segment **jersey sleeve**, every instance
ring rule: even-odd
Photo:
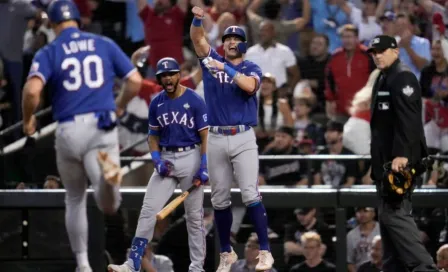
[[[195,116],[196,124],[198,131],[200,131],[209,127],[208,123],[208,119],[206,110],[206,106],[204,100],[198,96],[199,95],[194,94],[196,98],[199,101],[196,103]]]
[[[248,76],[249,77],[253,77],[256,81],[256,86],[254,92],[255,93],[257,92],[259,88],[261,83],[262,73],[261,68],[257,65],[253,63],[250,64],[252,65],[248,65],[246,69],[242,71],[244,75]]]
[[[28,74],[27,79],[29,79],[33,77],[37,77],[41,79],[44,83],[45,84],[51,76],[53,72],[50,59],[47,50],[43,49],[42,49],[38,51],[34,57]]]
[[[109,53],[110,58],[113,64],[114,70],[116,75],[121,78],[125,79],[129,77],[136,69],[128,57],[118,46],[115,42],[109,39],[106,40],[106,41],[108,45]]]
[[[148,132],[149,134],[151,130],[158,130],[160,126],[157,119],[157,107],[158,99],[153,99],[150,104],[149,108],[148,125]]]

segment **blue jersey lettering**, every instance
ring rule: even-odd
[[[208,128],[207,116],[205,103],[192,89],[187,89],[181,96],[175,99],[170,99],[164,90],[151,101],[149,112],[149,129],[159,130],[160,140],[160,146],[167,147],[181,147],[190,146],[202,142],[198,131]]]
[[[29,73],[28,78],[36,76],[40,78],[49,85],[52,95],[52,102],[54,119],[59,120],[79,114],[98,111],[115,110],[113,91],[115,77],[126,78],[135,69],[129,59],[113,41],[104,37],[80,31],[76,28],[67,28],[51,43],[38,51],[33,60]]]
[[[216,73],[216,78],[212,76],[201,62],[201,66],[203,71],[204,95],[211,126],[230,126],[241,125],[256,126],[258,117],[258,103],[255,93],[249,94],[241,89],[237,85],[225,72],[221,71]],[[262,75],[261,69],[254,63],[246,60],[235,66],[228,62],[213,49],[210,50],[209,56],[221,62],[225,62],[239,72],[247,76],[253,77],[258,81],[257,86],[259,86]]]

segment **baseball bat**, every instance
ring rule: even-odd
[[[157,213],[156,217],[158,221],[162,220],[165,218],[183,202],[193,190],[200,186],[201,183],[200,180],[195,180],[192,186],[186,191],[174,199],[164,207],[161,211]]]

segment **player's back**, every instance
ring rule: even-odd
[[[120,64],[119,53],[123,54],[116,44],[107,38],[94,34],[83,32],[76,28],[69,28],[62,31],[58,37],[51,43],[38,52],[32,65],[30,73],[37,72],[41,74],[46,81],[50,88],[52,95],[54,117],[57,121],[78,114],[110,110],[111,111],[115,110],[113,90],[115,77],[122,77],[129,73],[129,69],[127,63]]]

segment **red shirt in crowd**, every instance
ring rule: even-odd
[[[223,13],[218,11],[212,7],[210,7],[205,10],[210,16],[211,18],[214,22],[217,22],[219,18],[222,14]],[[235,17],[237,24],[239,24],[243,22],[244,17],[244,13],[243,13],[238,10],[234,10],[236,11],[231,12]]]
[[[337,106],[336,110],[338,114],[343,114],[349,116],[348,108],[351,106],[351,102],[355,94],[362,88],[363,88],[375,66],[371,58],[366,51],[368,49],[363,45],[359,45],[356,49],[351,59],[348,59],[345,50],[341,48],[336,49],[326,67],[326,82],[325,97],[327,101],[335,101]]]
[[[150,104],[152,97],[163,90],[162,86],[160,86],[155,80],[151,80],[145,79],[142,82],[139,94],[139,97],[147,102],[148,106]],[[181,77],[179,84],[183,85],[194,90],[196,88],[196,84],[193,81],[191,76],[187,76],[182,78]]]
[[[183,43],[183,26],[184,22],[185,14],[177,5],[174,6],[163,14],[156,14],[153,8],[152,9],[148,4],[139,14],[144,24],[145,30],[145,43],[151,47],[151,49],[148,60],[151,67],[155,68],[158,60],[162,58],[170,56],[177,60],[180,65],[184,62],[182,49]]]

